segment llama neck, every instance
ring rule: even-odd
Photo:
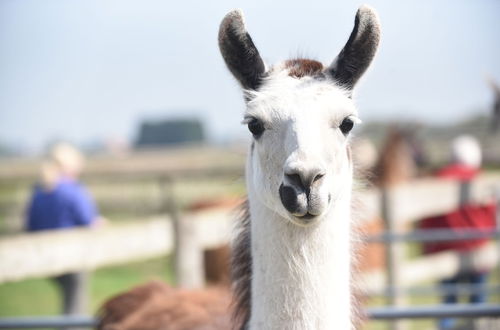
[[[318,223],[310,227],[299,227],[291,223],[262,204],[250,193],[251,232],[252,242],[252,296],[250,329],[352,329],[350,279],[351,275],[350,212],[350,191],[336,200],[325,217]]]

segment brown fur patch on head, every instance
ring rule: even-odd
[[[292,77],[301,78],[305,76],[315,76],[321,74],[323,70],[323,64],[317,61],[308,59],[292,59],[285,62],[285,68],[289,70],[288,75]]]

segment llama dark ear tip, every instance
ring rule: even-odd
[[[362,4],[358,9],[358,13],[361,14],[367,14],[376,15],[376,12],[374,8],[366,4]]]
[[[243,11],[240,9],[234,9],[232,10],[226,14],[221,23],[221,28],[230,26],[234,28],[240,29],[244,29],[245,24]]]
[[[368,5],[364,4],[365,5],[360,6],[357,12],[357,13],[356,17],[363,21],[368,21],[372,24],[377,26],[380,25],[378,15],[376,10],[372,7]]]
[[[243,16],[243,11],[239,8],[237,8],[230,11],[226,14],[226,18],[227,17],[239,18],[242,19],[244,15]]]

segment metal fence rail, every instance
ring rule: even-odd
[[[395,292],[398,294],[414,295],[421,296],[432,295],[430,296],[451,294],[466,295],[481,293],[493,294],[500,293],[500,285],[457,283],[459,284],[444,284],[423,286],[401,287],[386,288],[374,294],[383,296],[391,294]]]
[[[500,238],[500,230],[478,230],[467,228],[465,228],[460,231],[452,231],[448,229],[417,230],[414,230],[408,233],[397,234],[388,232],[378,235],[376,235],[365,238],[365,241],[369,243],[382,242],[436,242],[455,241],[490,238],[495,239]]]
[[[469,304],[451,304],[449,305],[429,305],[418,307],[405,307],[391,306],[367,309],[367,315],[370,319],[383,320],[408,319],[431,318],[443,318],[447,317],[466,318],[489,317],[500,318],[500,305],[492,304],[477,304],[473,305]]]
[[[4,318],[0,318],[0,329],[23,329],[46,328],[77,327],[92,328],[96,326],[96,319],[92,317],[88,316],[38,316],[36,317],[22,317]]]
[[[369,308],[365,310],[366,315],[371,319],[378,320],[410,319],[453,317],[460,318],[472,318],[481,317],[500,318],[500,305],[486,304],[468,305],[470,304],[451,304],[449,305],[435,305],[420,307],[399,307],[389,306],[385,307]],[[95,318],[88,316],[47,316],[43,317],[30,317],[0,318],[0,329],[24,329],[60,327],[81,327],[92,328],[96,326],[97,322]]]

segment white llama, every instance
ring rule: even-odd
[[[347,43],[332,64],[327,66],[312,60],[300,59],[290,60],[267,69],[245,27],[242,13],[238,10],[228,13],[221,23],[219,34],[219,47],[229,69],[242,86],[246,102],[244,121],[253,136],[246,168],[249,214],[236,241],[233,261],[236,301],[236,320],[242,323],[242,328],[259,329],[353,329],[353,313],[351,293],[351,212],[352,164],[349,147],[349,132],[359,119],[352,100],[352,89],[372,61],[379,43],[380,33],[377,15],[371,8],[364,6],[357,11],[354,28]]]
[[[243,119],[253,136],[247,164],[248,207],[241,221],[241,227],[233,250],[234,310],[232,325],[228,318],[229,297],[227,289],[190,292],[175,290],[160,282],[153,282],[114,297],[104,304],[101,310],[98,330],[220,329],[237,328],[241,329],[306,330],[345,330],[353,328],[353,311],[351,293],[351,214],[352,164],[349,148],[349,133],[357,119],[357,113],[351,98],[353,87],[368,67],[374,56],[379,42],[379,24],[375,12],[367,7],[361,7],[356,16],[354,29],[347,43],[332,65],[324,67],[320,62],[303,59],[289,60],[277,66],[267,69],[245,28],[241,11],[230,12],[221,23],[219,41],[222,54],[228,67],[243,87],[247,108]]]

